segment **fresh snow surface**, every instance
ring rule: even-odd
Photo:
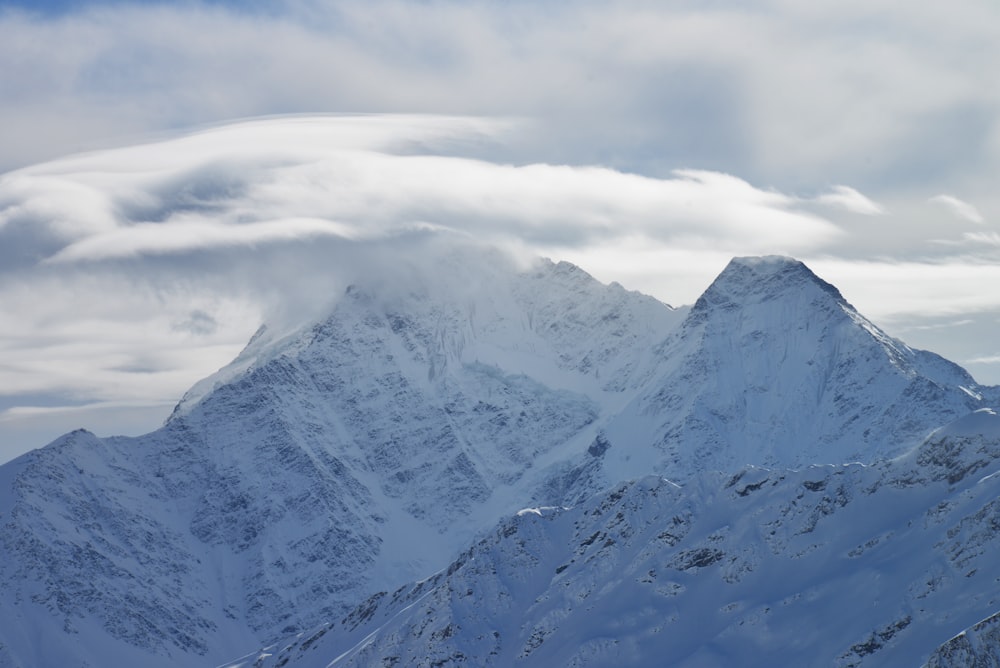
[[[786,257],[735,258],[698,301],[683,323],[659,348],[665,370],[604,428],[611,446],[604,461],[609,483],[655,471],[677,480],[703,470],[731,470],[747,464],[794,468],[821,463],[869,462],[903,453],[918,444],[933,429],[977,408],[995,405],[997,388],[980,388],[963,369],[931,353],[914,350],[887,335],[858,313],[833,286],[819,279],[804,264]]]
[[[1000,439],[970,432],[962,438],[936,436],[905,457],[873,465],[817,466],[795,471],[748,467],[732,475],[704,472],[680,487],[654,475],[623,484],[572,509],[521,512],[507,519],[433,577],[372,597],[347,614],[231,663],[234,668],[285,666],[293,668],[404,665],[551,666],[919,666],[932,655],[928,667],[997,665],[998,617],[988,618],[938,650],[937,645],[1000,607],[1000,477],[977,483],[979,470],[1000,470]]]
[[[904,454],[933,430],[978,409],[997,406],[997,388],[980,387],[956,365],[887,337],[799,262],[785,258],[735,259],[693,308],[675,309],[617,285],[603,285],[572,264],[541,261],[524,266],[497,252],[463,249],[435,259],[431,271],[417,263],[352,285],[327,316],[292,332],[264,327],[231,366],[191,389],[163,428],[143,437],[101,439],[79,430],[0,468],[0,666],[75,665],[212,665],[345,614],[377,591],[389,591],[446,567],[458,552],[499,519],[530,507],[517,521],[558,524],[622,481],[655,474],[675,481],[660,494],[713,508],[721,527],[740,506],[710,505],[722,492],[711,471],[738,471],[749,465],[801,470],[814,463],[909,461]],[[565,526],[549,537],[553,556],[572,547],[573,532]],[[982,457],[969,463],[988,490],[993,472]]]
[[[329,317],[288,336],[262,331],[234,363],[188,395],[163,429],[143,437],[101,439],[77,431],[1,469],[9,480],[0,510],[0,571],[7,595],[0,605],[0,665],[49,665],[77,656],[98,666],[130,651],[149,656],[141,665],[211,663],[344,610],[380,587],[394,586],[443,566],[475,532],[525,505],[547,474],[535,467],[540,456],[588,450],[599,423],[632,397],[655,367],[651,351],[686,313],[617,286],[604,286],[573,265],[539,262],[524,270],[496,253],[446,258],[455,265],[444,273],[468,278],[458,283],[413,276],[403,285],[359,284],[351,287]]]
[[[970,414],[954,421],[934,432],[936,436],[943,437],[947,436],[959,438],[973,436],[986,435],[992,438],[1000,439],[1000,417],[994,408],[982,408]]]

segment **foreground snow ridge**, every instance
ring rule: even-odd
[[[654,475],[620,485],[574,509],[551,514],[521,513],[505,521],[432,579],[373,597],[346,616],[273,647],[274,656],[253,665],[327,666],[416,665],[622,665],[721,666],[826,665],[843,666],[920,665],[949,631],[1000,607],[1000,569],[992,555],[1000,544],[1000,533],[995,524],[1000,481],[977,482],[976,463],[989,457],[993,471],[1000,468],[1000,443],[978,436],[962,444],[930,439],[909,457],[872,466],[825,466],[790,472],[749,467],[730,477],[708,472],[681,488]],[[995,653],[996,617],[980,623],[936,652],[930,666],[987,665],[954,658]]]
[[[800,262],[780,257],[734,259],[693,306],[676,309],[615,284],[605,286],[574,265],[540,260],[527,264],[494,250],[454,245],[401,260],[394,273],[355,282],[324,317],[287,332],[264,326],[231,365],[192,388],[163,428],[139,438],[99,438],[81,429],[0,468],[0,666],[131,665],[237,665],[661,665],[921,665],[943,643],[998,611],[995,548],[1000,391],[978,385],[961,367],[889,337]]]

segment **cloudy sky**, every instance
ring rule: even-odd
[[[412,236],[451,232],[578,263],[603,281],[615,280],[674,304],[691,303],[732,255],[779,253],[800,257],[878,324],[916,347],[933,349],[966,366],[981,382],[1000,384],[1000,191],[991,178],[1000,172],[1000,90],[993,81],[1000,64],[1000,7],[993,2],[909,3],[895,0],[570,2],[400,0],[232,2],[0,1],[0,462],[80,425],[99,433],[141,433],[157,426],[189,385],[231,360],[262,320],[293,322],[324,307],[372,252],[404,253]]]

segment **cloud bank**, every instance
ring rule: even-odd
[[[990,75],[1000,58],[995,9],[977,0],[957,0],[946,7],[890,1],[805,4],[780,0],[699,4],[632,0],[610,3],[576,0],[560,3],[381,0],[147,3],[85,2],[59,15],[0,9],[0,87],[1,169],[22,166],[74,150],[110,145],[146,133],[258,115],[329,110],[532,118],[535,130],[500,150],[513,161],[603,165],[631,172],[662,175],[680,166],[729,173],[787,190],[822,183],[850,183],[864,191],[963,181],[963,192],[986,191],[983,175],[998,166],[1000,94]]]

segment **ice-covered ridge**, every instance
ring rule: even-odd
[[[924,668],[956,668],[960,667],[993,668],[1000,665],[1000,611],[979,622],[948,640],[932,653]]]
[[[966,416],[962,417],[935,431],[932,436],[936,438],[950,437],[955,438],[967,438],[976,437],[1000,439],[1000,416],[994,408],[984,407]]]

